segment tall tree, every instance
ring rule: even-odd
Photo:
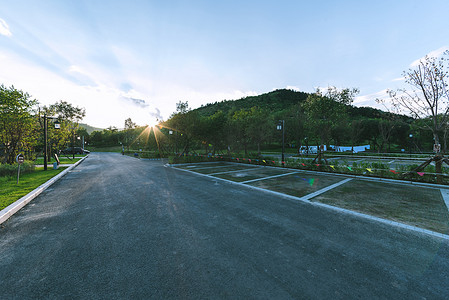
[[[347,116],[347,107],[352,104],[354,96],[358,93],[358,89],[353,88],[353,89],[346,88],[339,91],[336,87],[330,87],[325,91],[317,89],[316,93],[309,95],[303,105],[303,107],[308,117],[308,121],[315,129],[315,133],[320,139],[320,143],[329,146],[332,132],[332,129],[338,126]]]
[[[2,153],[2,163],[13,164],[16,155],[21,151],[30,150],[35,142],[35,135],[32,134],[35,126],[35,120],[32,115],[33,109],[37,104],[37,100],[32,100],[29,94],[17,89],[12,86],[8,88],[1,84],[0,89],[0,153]]]
[[[84,108],[77,107],[66,101],[61,100],[53,104],[39,108],[39,119],[42,131],[44,127],[43,121],[44,114],[48,117],[56,117],[60,123],[60,129],[54,130],[52,126],[48,126],[48,135],[50,143],[53,147],[60,149],[68,144],[75,145],[76,133],[79,128],[79,123],[84,117],[86,113]],[[51,150],[51,146],[48,154],[50,157]]]
[[[131,144],[134,138],[133,133],[133,129],[137,127],[137,124],[133,122],[131,118],[129,118],[125,120],[124,131],[125,129],[124,139],[125,137],[124,143],[126,144],[127,148],[128,152],[129,150],[130,144]]]
[[[256,107],[252,107],[250,111],[249,111],[247,128],[246,129],[251,140],[257,147],[257,154],[260,155],[261,153],[261,144],[267,141],[267,140],[270,135],[269,133],[272,132],[273,124],[274,122],[270,120],[269,112],[267,110]]]
[[[397,91],[389,90],[388,92],[394,108],[398,111],[408,113],[417,119],[429,120],[423,124],[432,132],[435,145],[440,145],[440,140],[442,136],[447,129],[449,114],[449,97],[448,74],[449,68],[448,59],[449,51],[446,51],[440,58],[427,56],[419,61],[416,66],[403,73],[406,83],[410,85],[412,89],[398,89]],[[436,169],[437,174],[442,172],[442,162],[445,160],[442,152],[437,152],[433,158],[416,169],[421,169],[428,165],[431,161],[435,161]]]

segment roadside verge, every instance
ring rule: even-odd
[[[35,189],[29,193],[0,211],[0,224],[4,223],[7,220],[18,211],[34,199],[50,186],[61,178],[78,165],[88,157],[87,155],[57,175]]]

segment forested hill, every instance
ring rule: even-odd
[[[196,109],[201,116],[210,116],[219,111],[223,111],[226,115],[231,111],[237,111],[242,109],[247,110],[253,107],[259,107],[273,112],[277,112],[289,109],[292,105],[301,104],[306,100],[309,94],[304,92],[295,91],[287,89],[279,89],[271,92],[256,96],[251,96],[236,100],[226,100],[219,102],[211,103]],[[358,107],[352,106],[349,110],[350,119],[362,119],[366,118],[379,119],[383,119],[388,118],[389,113],[372,107]],[[405,121],[409,120],[411,118],[404,116],[399,117]]]
[[[104,129],[100,128],[91,126],[87,124],[81,123],[79,123],[79,126],[82,128],[86,129],[86,131],[90,134],[94,131],[101,131]]]
[[[309,94],[304,92],[299,92],[286,89],[280,89],[262,95],[246,97],[238,100],[226,100],[209,104],[196,109],[202,116],[209,116],[220,110],[226,114],[230,111],[244,109],[249,109],[255,106],[273,111],[280,111],[288,108],[295,104],[304,102],[307,98]]]

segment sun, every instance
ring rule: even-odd
[[[159,125],[159,121],[157,120],[150,120],[148,124],[149,129],[150,128],[154,128]]]

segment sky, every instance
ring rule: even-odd
[[[317,87],[357,88],[361,91],[353,103],[357,106],[381,107],[375,102],[375,98],[387,98],[386,90],[405,86],[402,73],[427,54],[438,55],[449,48],[448,0],[379,0],[375,1],[353,0],[323,0],[319,1],[287,0],[230,0],[224,1],[188,0],[129,0],[125,1],[109,0],[0,0],[0,84],[26,91],[43,106],[62,100],[86,109],[86,116],[82,122],[100,128],[112,126],[123,128],[125,119],[130,118],[139,125],[152,125],[158,120],[167,120],[176,109],[176,103],[188,101],[190,108],[224,100],[232,100],[285,88],[314,93]]]

